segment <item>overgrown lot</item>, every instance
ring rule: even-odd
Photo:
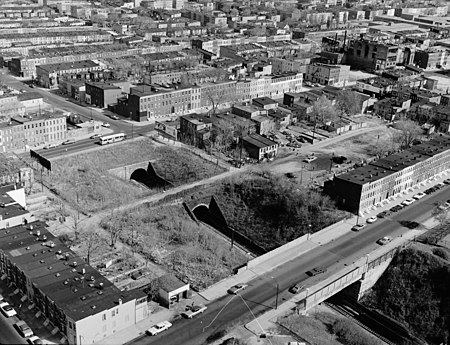
[[[117,213],[102,221],[101,226],[130,246],[146,258],[165,267],[167,271],[172,271],[180,278],[188,282],[194,287],[199,289],[204,288],[230,275],[233,269],[245,263],[247,259],[241,252],[235,249],[231,250],[229,244],[206,228],[190,219],[181,205],[169,206],[162,206],[150,209],[147,204],[133,210]]]
[[[125,203],[139,197],[157,192],[123,180],[108,173],[109,169],[115,168],[139,162],[152,161],[157,172],[175,186],[203,179],[222,172],[222,168],[195,155],[191,152],[182,148],[175,148],[158,145],[147,139],[141,139],[111,146],[92,152],[72,156],[55,161],[52,166],[53,170],[49,175],[44,174],[43,178],[46,183],[53,188],[71,203],[83,211],[90,212],[116,205]]]
[[[431,344],[440,344],[445,343],[449,340],[450,320],[450,296],[449,292],[450,272],[450,265],[442,250],[432,254],[413,248],[409,248],[396,255],[387,270],[375,285],[371,292],[364,298],[363,303],[370,307],[380,310],[385,314],[408,326],[411,332]]]
[[[315,232],[345,217],[346,213],[337,210],[334,204],[330,199],[319,192],[300,187],[294,189],[292,183],[269,173],[265,172],[261,174],[242,175],[233,178],[216,185],[209,193],[214,194],[229,225],[251,239],[256,243],[267,250],[271,250],[295,239],[305,234]]]

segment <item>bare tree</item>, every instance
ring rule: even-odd
[[[347,115],[352,116],[361,113],[361,108],[363,100],[361,96],[357,92],[350,90],[341,90],[337,95],[337,102],[343,113]]]
[[[87,264],[90,264],[90,261],[92,253],[101,248],[101,246],[105,244],[105,240],[96,232],[91,230],[86,230],[82,232],[80,232],[79,237],[80,243],[83,247],[85,250],[86,254],[86,258]]]
[[[318,100],[313,103],[313,109],[312,113],[315,119],[315,123],[319,122],[324,123],[336,120],[341,114],[339,109],[334,105],[332,101],[325,96],[321,96]]]
[[[422,128],[415,122],[411,120],[407,119],[403,119],[396,122],[394,127],[399,131],[397,137],[397,139],[403,149],[407,148],[411,146],[413,142],[421,136],[423,132]]]

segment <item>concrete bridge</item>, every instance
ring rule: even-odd
[[[114,175],[125,180],[134,180],[150,188],[162,188],[167,189],[173,187],[173,184],[160,176],[156,171],[153,165],[154,160],[147,161],[136,163],[113,169],[110,169],[109,172]]]

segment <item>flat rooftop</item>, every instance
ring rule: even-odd
[[[76,321],[112,308],[119,304],[119,299],[126,303],[136,297],[136,293],[122,292],[96,270],[87,264],[73,252],[61,243],[59,239],[54,236],[48,231],[44,222],[38,221],[25,225],[21,225],[4,230],[0,230],[0,251],[30,279],[34,286],[38,289],[57,305],[66,315]],[[141,298],[145,296],[142,292]]]

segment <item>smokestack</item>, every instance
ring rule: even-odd
[[[344,35],[343,50],[345,50],[346,41],[347,37],[347,30],[345,30]]]

